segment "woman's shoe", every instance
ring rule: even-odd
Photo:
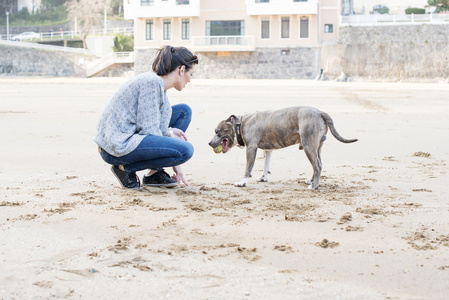
[[[123,171],[117,166],[113,166],[112,165],[111,170],[116,177],[119,181],[121,185],[125,188],[138,190],[142,188],[140,182],[139,178],[135,172],[129,172]]]
[[[142,179],[143,185],[147,186],[158,187],[173,187],[178,185],[178,182],[170,178],[169,174],[168,174],[163,170],[161,170],[149,176],[145,175],[144,175]]]

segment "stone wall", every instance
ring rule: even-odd
[[[134,76],[135,75],[134,70],[134,64],[132,63],[124,63],[120,64],[115,64],[104,70],[94,75],[94,77],[121,77],[130,78]]]
[[[449,78],[449,25],[438,25],[423,24],[419,25],[395,26],[340,27],[340,35],[337,44],[323,46],[321,53],[321,67],[328,78],[335,78],[343,72],[346,76],[370,79],[388,79],[399,80]]]
[[[323,45],[320,54],[316,48],[293,48],[289,49],[259,48],[252,52],[231,52],[227,53],[205,52],[198,53],[200,63],[195,78],[244,78],[277,79],[313,79],[317,77],[320,68],[324,70],[324,75],[331,79],[339,77],[342,72],[351,77],[371,79],[403,80],[449,78],[449,25],[435,25],[423,24],[421,25],[360,27],[341,27],[339,40],[333,44]],[[0,45],[0,75],[61,76],[85,76],[85,64],[98,58],[85,55]],[[156,50],[144,50],[140,49],[135,51],[135,61],[134,70],[136,75],[150,70]],[[133,65],[117,66],[96,75],[99,76],[121,76],[132,73]],[[319,57],[321,57],[321,65],[317,66]]]
[[[316,78],[318,69],[317,64],[317,52],[316,48],[259,48],[252,52],[229,52],[225,53],[209,52],[203,52],[197,53],[199,58],[199,64],[195,74],[195,78],[212,78],[216,79],[227,78],[232,78],[241,79],[245,78],[260,79],[307,79]],[[138,74],[150,70],[155,54],[155,50],[135,50],[135,72]]]
[[[0,75],[29,76],[65,76],[86,77],[85,65],[89,62],[98,59],[97,57],[93,56],[78,54],[55,51],[41,50],[37,49],[0,45]]]

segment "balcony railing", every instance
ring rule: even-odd
[[[169,18],[174,17],[200,17],[200,0],[168,0],[164,1],[158,0],[159,1],[149,0],[141,0],[139,1],[134,1],[128,4],[128,1],[124,1],[125,9],[125,19],[148,18],[154,18],[165,17]]]
[[[316,15],[318,12],[318,0],[299,1],[285,0],[279,0],[266,2],[262,1],[257,2],[256,0],[245,0],[248,15],[312,15]]]
[[[379,26],[400,25],[429,23],[438,24],[448,24],[449,20],[449,14],[421,14],[413,15],[415,14],[403,15],[374,14],[376,15],[359,15],[341,16],[341,26]]]
[[[192,46],[194,51],[200,52],[231,51],[255,51],[255,47],[254,36],[193,36],[192,39]]]

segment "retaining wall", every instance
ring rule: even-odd
[[[339,40],[332,44],[323,45],[320,54],[316,48],[294,48],[290,49],[272,48],[259,48],[252,52],[232,52],[228,53],[202,52],[198,53],[200,61],[195,77],[200,78],[243,78],[266,79],[312,79],[317,77],[320,68],[324,70],[324,74],[330,79],[337,78],[343,71],[347,76],[371,79],[390,79],[395,80],[449,78],[449,25],[423,25],[360,27],[341,27]],[[98,58],[77,54],[23,48],[0,45],[0,75],[4,75],[85,76],[85,64]],[[135,62],[134,69],[135,75],[150,70],[156,50],[144,50],[140,49],[135,51]],[[132,64],[118,70],[103,72],[97,76],[120,76],[125,73],[129,74],[132,69]],[[283,50],[289,51],[284,56]],[[317,64],[321,57],[321,65]]]
[[[253,52],[227,52],[223,53],[213,52],[202,52],[198,53],[200,63],[195,73],[195,78],[216,78],[214,79],[228,78],[245,79],[243,78],[260,79],[308,79],[315,78],[319,69],[317,65],[318,59],[318,53],[316,48],[258,48]],[[137,74],[151,70],[151,66],[155,55],[155,50],[135,50],[135,72]]]
[[[89,62],[98,59],[96,56],[93,56],[56,51],[43,50],[10,46],[0,45],[0,75],[29,76],[67,76],[84,77],[86,76],[85,65]]]
[[[403,80],[419,78],[433,79],[449,77],[449,25],[440,25],[420,24],[422,25],[392,26],[340,27],[339,32],[339,39],[337,43],[323,46],[321,53],[321,67],[326,75],[330,78],[338,77],[342,72],[351,77],[360,77],[370,79],[386,79]]]

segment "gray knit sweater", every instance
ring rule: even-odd
[[[171,106],[167,98],[165,91],[165,84],[163,79],[153,72],[148,72],[139,75],[121,85],[109,101],[102,114],[97,125],[97,129],[94,141],[107,152],[112,155],[118,157],[126,155],[135,150],[142,140],[148,135],[154,135],[161,136],[165,134],[168,128],[172,112]]]

